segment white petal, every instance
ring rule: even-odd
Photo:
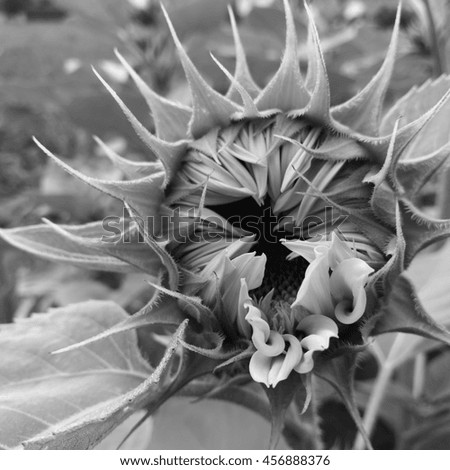
[[[286,333],[283,337],[285,341],[289,344],[286,354],[284,358],[282,366],[277,376],[277,382],[272,384],[275,386],[279,381],[287,379],[290,374],[295,367],[299,364],[302,358],[303,354],[302,347],[299,340],[294,336]]]
[[[298,365],[294,368],[295,371],[301,374],[309,373],[313,369],[314,365],[313,355],[314,351],[308,351],[303,354],[303,355],[302,359]]]
[[[294,253],[288,255],[291,259],[297,256],[300,256],[310,263],[316,258],[314,248],[320,245],[329,246],[330,242],[325,240],[323,241],[314,242],[301,240],[281,240],[282,244]]]
[[[318,335],[313,334],[308,336],[301,340],[301,346],[308,351],[322,351],[328,348],[329,343],[329,339],[325,337]]]
[[[348,242],[341,240],[335,232],[332,232],[332,236],[331,245],[329,253],[329,261],[330,267],[333,271],[343,260],[351,258],[355,258],[355,253],[350,247]]]
[[[257,351],[253,355],[250,360],[249,367],[249,371],[252,378],[255,382],[262,383],[269,387],[268,377],[270,368],[272,362],[272,358],[268,357],[261,353]]]
[[[303,332],[305,336],[305,339],[310,336],[317,336],[321,337],[324,345],[324,349],[328,348],[329,344],[329,339],[332,337],[338,337],[338,327],[336,323],[330,318],[326,316],[322,315],[310,315],[300,321],[298,327],[297,325],[297,330]],[[310,349],[312,347],[304,346],[302,341],[302,346],[306,347],[306,349]]]
[[[269,357],[274,357],[282,353],[285,347],[285,342],[281,334],[270,329],[269,325],[267,323],[262,317],[262,312],[256,307],[252,305],[247,306],[249,312],[246,316],[245,319],[250,323],[253,330],[252,341],[257,350]]]
[[[289,345],[286,354],[280,354],[275,357],[266,357],[263,352],[257,351],[252,357],[250,363],[250,373],[253,379],[258,382],[264,383],[268,386],[276,387],[279,382],[287,379],[292,371],[300,362],[303,354],[301,345],[297,338],[292,335],[287,334],[282,337]]]
[[[369,276],[374,270],[367,263],[360,259],[356,258],[343,260],[333,272],[330,279],[330,285],[332,296],[336,303],[335,313],[336,317],[341,323],[348,324],[356,322],[364,313],[367,301],[365,287]]]
[[[330,283],[328,257],[322,247],[315,247],[315,253],[319,255],[307,268],[304,279],[298,292],[297,297],[291,307],[301,306],[305,308],[310,312],[314,314],[327,315],[332,315],[334,311],[334,307],[332,301],[330,289]]]
[[[260,286],[263,280],[266,257],[265,255],[257,256],[253,253],[245,253],[231,260],[227,259],[224,260],[224,269],[222,277],[219,277],[221,283],[222,299],[225,310],[233,322],[236,321],[239,309],[239,297],[241,289],[241,279],[245,279],[249,290],[253,289]]]
[[[285,371],[283,371],[284,357],[283,355],[278,355],[277,357],[271,358],[271,363],[269,371],[267,380],[270,386],[275,387],[279,381],[286,379],[288,376],[284,377]]]
[[[259,342],[257,346],[252,336],[252,340],[259,351],[266,355],[270,357],[274,357],[280,355],[284,351],[285,347],[285,342],[281,334],[272,330],[271,329],[269,337],[265,343]]]
[[[241,281],[241,285],[239,294],[238,307],[237,324],[241,334],[242,334],[246,337],[250,337],[251,333],[251,328],[249,322],[245,318],[248,312],[248,306],[253,304],[253,302],[249,295],[246,280],[242,278]]]

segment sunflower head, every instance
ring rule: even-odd
[[[186,53],[165,11],[166,18],[190,87],[191,106],[182,105],[159,96],[148,87],[118,52],[118,57],[150,107],[154,122],[155,134],[142,125],[106,82],[99,76],[152,154],[148,161],[133,162],[123,158],[99,141],[107,156],[125,172],[124,181],[105,181],[84,176],[67,166],[40,144],[44,151],[68,171],[98,189],[124,201],[128,229],[113,240],[104,238],[104,223],[75,227],[42,226],[1,232],[4,239],[33,253],[97,269],[146,272],[156,293],[150,305],[140,315],[149,323],[179,324],[188,317],[191,330],[181,342],[188,351],[207,358],[221,374],[261,383],[277,415],[273,427],[278,428],[290,400],[278,396],[291,397],[308,387],[310,374],[318,374],[340,388],[333,375],[343,365],[352,370],[357,352],[364,348],[369,336],[390,331],[409,331],[449,342],[447,334],[418,308],[412,287],[402,274],[418,251],[449,234],[448,222],[429,219],[413,205],[414,196],[432,175],[445,164],[448,142],[410,158],[433,118],[448,106],[450,92],[440,93],[428,111],[409,120],[402,118],[403,100],[382,118],[382,106],[394,65],[399,31],[400,7],[387,55],[378,73],[353,99],[332,108],[326,67],[315,23],[307,1],[304,8],[309,19],[307,72],[299,70],[295,24],[288,0],[284,0],[286,23],[286,43],[279,68],[263,88],[258,87],[250,72],[231,8],[230,17],[236,52],[235,73],[230,73],[213,55],[213,59],[230,81],[229,91],[223,96],[207,84]],[[411,307],[406,317],[391,306],[399,299]],[[439,89],[449,88],[445,77],[436,83]],[[353,417],[358,413],[346,391]]]

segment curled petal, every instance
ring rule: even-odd
[[[262,353],[270,357],[274,357],[280,354],[284,351],[285,346],[285,342],[281,334],[272,330],[271,330],[268,338],[265,343],[261,342],[255,343],[252,335],[252,340],[258,350]]]
[[[334,337],[338,337],[338,325],[330,318],[323,315],[310,315],[300,321],[297,330],[303,332],[305,336],[301,344],[308,350],[312,349],[312,338],[319,338],[324,347],[316,348],[317,349],[324,349],[328,348],[330,338]],[[303,341],[309,340],[304,345]]]
[[[285,342],[281,334],[271,330],[268,324],[262,317],[260,310],[256,307],[252,305],[248,305],[249,312],[245,318],[251,325],[253,330],[252,341],[257,350],[269,357],[274,357],[282,353],[285,347]]]
[[[298,365],[302,358],[303,354],[303,350],[300,342],[295,336],[288,334],[284,334],[283,338],[289,345],[284,358],[282,367],[280,370],[278,377],[278,381],[286,379],[289,375],[292,370]]]
[[[300,343],[302,347],[305,351],[301,360],[295,368],[295,371],[301,374],[310,373],[314,366],[314,353],[318,351],[322,351],[328,348],[329,344],[329,337],[316,334],[311,334],[304,338]]]
[[[287,334],[282,336],[282,339],[286,341],[289,345],[286,354],[280,354],[275,357],[269,357],[259,350],[254,353],[250,361],[249,370],[252,377],[256,382],[263,383],[268,387],[275,387],[279,382],[287,379],[291,373],[301,360],[303,354],[301,345],[297,338],[292,335]]]
[[[264,343],[269,337],[270,332],[270,328],[266,321],[262,317],[260,310],[256,307],[251,304],[247,305],[248,313],[245,318],[252,327],[253,331],[253,337],[257,338],[261,338]]]
[[[300,362],[294,369],[297,372],[301,374],[305,374],[311,372],[314,366],[313,354],[315,351],[310,350],[312,351],[308,351],[304,352],[303,356]]]
[[[301,342],[301,346],[308,351],[322,351],[328,348],[329,344],[329,339],[325,337],[316,334],[312,334],[304,338]]]
[[[330,278],[330,285],[331,293],[336,304],[335,309],[335,317],[342,323],[347,324],[351,324],[357,321],[364,313],[366,306],[367,300],[365,288],[369,275],[374,271],[365,261],[357,258],[343,260],[333,272]]]
[[[319,315],[332,315],[334,310],[330,289],[329,265],[327,253],[328,248],[321,246],[315,248],[315,252],[319,253],[317,258],[309,265],[306,271],[304,279],[298,292],[297,297],[291,307],[296,307],[300,306],[305,308],[311,313]]]

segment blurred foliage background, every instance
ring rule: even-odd
[[[183,102],[189,102],[189,93],[157,0],[0,0],[0,227],[9,227],[38,223],[44,217],[59,223],[84,223],[121,213],[122,209],[115,201],[87,187],[49,162],[32,141],[33,135],[77,169],[93,176],[118,178],[122,176],[94,145],[92,135],[97,135],[130,159],[146,151],[120,110],[92,73],[91,65],[101,72],[140,119],[151,128],[152,122],[145,104],[116,60],[113,52],[116,47],[157,92]],[[217,90],[224,92],[228,86],[227,79],[210,58],[209,50],[228,67],[233,68],[234,49],[227,11],[228,3],[234,8],[251,69],[257,82],[263,85],[278,66],[284,42],[284,13],[278,0],[164,0],[176,29],[194,62]],[[148,294],[143,276],[84,271],[37,260],[0,243],[0,322],[8,322],[49,308],[89,299],[112,299],[132,313],[145,304]],[[335,104],[343,102],[366,84],[378,69],[384,57],[394,20],[397,0],[313,0],[312,5],[323,44]],[[418,361],[413,353],[393,373],[395,379],[375,429],[375,447],[448,448],[450,440],[449,400],[450,394],[449,353],[431,346],[426,351],[427,374],[419,392],[407,397],[404,390],[410,387]],[[174,401],[164,406],[154,421],[126,442],[125,447],[181,448],[264,448],[269,434],[268,424],[249,411],[231,410],[228,405],[205,401],[186,410],[181,402]],[[449,0],[404,0],[403,5],[402,33],[398,57],[386,105],[412,88],[449,71]],[[330,395],[324,403],[322,412],[324,436],[328,446],[351,447],[356,432],[343,406]],[[420,197],[423,209],[438,215],[449,211],[445,181],[432,181]],[[358,398],[363,408],[380,368],[374,354],[366,354],[358,373]],[[293,1],[300,43],[299,62],[306,64],[306,19],[301,0]],[[123,432],[120,428],[101,447],[113,446]],[[430,406],[434,399],[446,411],[435,416],[437,408]],[[437,419],[441,423],[436,438],[430,437],[430,427],[435,430]],[[399,422],[409,430],[399,439]],[[388,354],[392,344],[387,340],[383,351]]]

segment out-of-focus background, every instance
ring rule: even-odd
[[[158,0],[0,0],[0,227],[13,227],[38,223],[44,217],[54,222],[68,224],[84,223],[121,213],[122,209],[117,202],[87,187],[52,164],[33,143],[32,135],[74,167],[90,175],[105,178],[121,177],[95,145],[92,136],[98,136],[127,158],[136,158],[146,150],[111,97],[93,74],[91,65],[100,72],[141,120],[151,128],[152,122],[146,105],[115,58],[114,49],[118,49],[156,92],[183,102],[189,102],[188,90]],[[214,87],[223,92],[228,88],[227,79],[210,58],[210,51],[232,70],[234,60],[234,50],[227,9],[229,3],[234,9],[252,72],[257,82],[263,85],[278,66],[284,42],[284,16],[281,0],[164,0],[175,27],[191,58]],[[55,265],[26,255],[0,242],[0,322],[9,322],[52,307],[90,299],[113,299],[131,313],[140,308],[147,300],[146,285],[141,276],[82,271],[65,265]],[[334,104],[344,101],[365,85],[378,69],[385,55],[396,13],[397,0],[314,0],[312,5],[325,53]],[[415,86],[449,71],[449,0],[404,0],[399,53],[386,105]],[[157,421],[160,432],[152,438],[152,448],[199,448],[199,441],[213,448],[240,448],[239,421],[218,404],[200,406],[202,413],[195,412],[195,404],[188,413],[182,403],[173,402],[170,412],[163,408]],[[440,215],[444,211],[438,181],[432,180],[421,196],[420,205],[430,213]],[[300,65],[306,65],[306,17],[301,0],[292,0],[300,43]],[[267,425],[254,421],[255,433],[242,448],[263,448],[267,441]],[[214,433],[201,421],[207,414],[223,427]],[[387,425],[378,438],[389,448],[389,429]],[[258,419],[249,415],[248,420]]]

